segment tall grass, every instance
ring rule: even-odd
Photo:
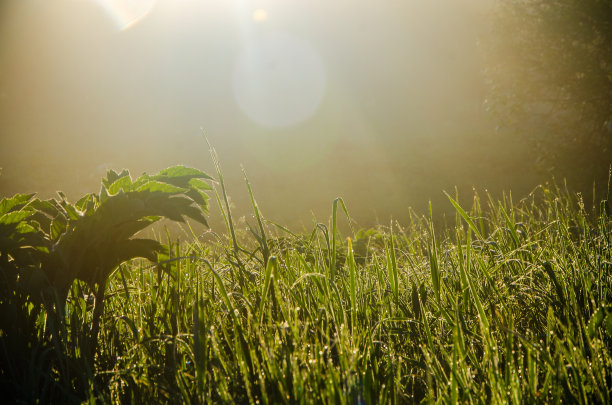
[[[335,200],[330,224],[314,224],[311,234],[295,235],[265,221],[249,184],[256,223],[249,232],[235,228],[223,183],[218,201],[226,219],[228,235],[217,235],[213,242],[176,243],[168,237],[169,257],[157,266],[138,261],[122,266],[108,282],[105,311],[101,319],[94,370],[80,369],[79,340],[91,316],[83,291],[88,287],[78,281],[72,286],[66,310],[68,322],[61,325],[64,347],[36,349],[35,344],[21,361],[33,365],[28,374],[11,374],[10,367],[3,367],[2,384],[13,399],[28,399],[138,403],[411,403],[415,402],[470,403],[609,403],[612,391],[612,223],[607,200],[593,210],[584,207],[579,197],[553,185],[543,185],[519,203],[506,195],[499,201],[474,195],[472,207],[461,206],[456,198],[449,198],[457,213],[455,225],[434,229],[432,217],[413,214],[410,222],[340,235],[337,224],[339,203],[348,217],[343,201]],[[44,313],[37,324],[44,334]]]

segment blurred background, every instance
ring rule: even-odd
[[[469,202],[473,188],[499,196],[504,189],[520,200],[541,182],[555,178],[591,199],[594,181],[597,192],[603,192],[612,155],[609,148],[612,135],[612,21],[609,2],[557,0],[552,1],[422,0],[378,2],[365,1],[273,0],[0,0],[0,196],[33,191],[46,198],[63,189],[71,199],[97,190],[107,169],[129,169],[133,176],[182,163],[215,174],[204,133],[218,153],[237,217],[251,215],[241,167],[246,170],[263,214],[270,219],[299,230],[328,217],[334,197],[341,196],[360,227],[408,219],[408,206],[424,213],[430,199],[437,214],[452,211],[442,192],[456,190]]]

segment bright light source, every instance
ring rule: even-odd
[[[266,10],[262,9],[258,9],[253,12],[252,17],[253,21],[258,22],[263,22],[267,20],[268,18],[268,14]]]
[[[149,14],[156,2],[156,0],[95,0],[106,12],[120,30],[126,30],[133,26]]]

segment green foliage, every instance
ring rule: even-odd
[[[109,275],[121,263],[139,256],[154,261],[162,248],[158,241],[147,239],[132,239],[135,234],[163,217],[183,223],[185,216],[206,225],[207,197],[205,192],[211,188],[201,179],[211,179],[207,175],[195,169],[178,166],[164,170],[154,176],[144,175],[133,181],[127,171],[119,173],[110,170],[99,194],[88,194],[74,204],[70,204],[63,193],[59,193],[60,200],[53,199],[44,201],[33,199],[33,195],[20,195],[2,201],[2,207],[9,211],[2,216],[7,227],[2,230],[2,236],[7,242],[1,246],[3,255],[9,255],[17,260],[22,254],[16,256],[17,251],[37,249],[39,253],[33,262],[37,262],[51,285],[64,298],[75,279],[83,280],[93,287],[98,284],[104,284]]]
[[[486,59],[486,76],[489,82],[488,108],[502,121],[532,141],[540,158],[546,158],[552,165],[566,155],[574,160],[584,158],[577,166],[600,167],[609,164],[609,152],[612,145],[612,25],[612,2],[604,0],[511,0],[499,2],[488,33],[482,41]]]
[[[95,308],[91,325],[89,340],[81,340],[79,357],[86,359],[90,367],[97,348],[98,324],[103,311],[104,295],[108,277],[123,262],[140,257],[156,262],[164,248],[157,240],[133,238],[135,234],[162,218],[183,222],[186,216],[207,226],[205,215],[208,208],[206,191],[211,187],[204,181],[212,178],[199,170],[178,166],[163,170],[154,176],[143,175],[133,181],[126,169],[120,173],[109,171],[99,194],[88,194],[72,205],[63,193],[58,193],[59,199],[40,200],[31,195],[18,195],[0,201],[0,271],[3,282],[0,299],[2,313],[10,314],[0,326],[3,349],[3,363],[17,368],[14,355],[37,345],[43,350],[47,336],[51,335],[56,352],[61,351],[67,340],[64,312],[68,295],[76,280],[84,281],[95,293]],[[41,340],[37,324],[42,304],[46,310],[46,329]],[[81,323],[87,319],[86,311],[81,311]],[[12,370],[12,375],[24,372]],[[8,370],[3,368],[3,379]]]
[[[92,280],[77,279],[68,292],[64,322],[58,325],[63,345],[53,361],[44,360],[50,345],[24,351],[27,364],[37,364],[39,380],[4,368],[0,381],[15,400],[50,402],[78,402],[88,399],[105,403],[430,403],[609,403],[612,392],[612,219],[604,208],[586,211],[579,198],[555,186],[543,185],[518,204],[509,197],[486,204],[476,195],[470,208],[457,196],[449,200],[457,212],[455,225],[435,228],[429,216],[414,215],[408,224],[352,232],[347,242],[338,231],[337,203],[333,205],[330,225],[315,224],[310,234],[298,235],[265,221],[249,187],[256,224],[247,231],[234,228],[212,242],[170,243],[156,271],[146,271],[142,260],[124,264],[107,279],[106,307],[100,322],[96,362],[80,362],[90,340],[80,338],[93,317],[79,289]],[[38,212],[29,196],[22,196],[3,212]],[[20,263],[26,263],[46,248],[42,242],[40,248],[30,247]],[[35,331],[44,336],[44,318],[39,316],[33,323]],[[231,216],[224,197],[218,199],[227,219]],[[119,173],[105,188],[120,180],[132,187]]]
[[[211,179],[207,175],[197,170],[180,166],[167,169],[154,176],[144,175],[133,181],[126,170],[119,174],[110,171],[103,184],[100,194],[87,196],[80,200],[74,207],[63,201],[67,215],[63,215],[62,222],[64,226],[54,240],[52,249],[56,260],[48,272],[51,281],[61,292],[65,292],[76,278],[82,280],[91,285],[105,283],[110,273],[121,263],[136,257],[142,257],[154,261],[162,248],[158,241],[147,239],[131,239],[135,234],[163,217],[183,223],[185,216],[206,225],[205,213],[207,208],[207,197],[203,192],[211,188],[200,179]]]

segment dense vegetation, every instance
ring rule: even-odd
[[[544,166],[572,167],[589,172],[608,164],[612,141],[612,2],[608,0],[509,0],[499,2],[491,19],[491,29],[483,39],[486,69],[485,74],[488,85],[487,109],[495,114],[500,124],[513,128],[512,135],[521,137],[531,144],[534,156],[539,161],[548,161]]]
[[[349,403],[471,402],[476,403],[609,403],[612,389],[612,219],[608,196],[594,207],[585,207],[581,198],[553,185],[542,185],[520,202],[507,195],[499,201],[475,194],[470,209],[460,207],[458,196],[448,197],[457,214],[446,227],[434,227],[430,215],[412,214],[411,222],[351,232],[349,239],[341,236],[337,225],[349,216],[342,200],[333,201],[330,223],[317,223],[310,234],[296,234],[264,220],[253,198],[254,224],[247,230],[235,229],[221,175],[217,201],[227,224],[227,234],[208,233],[209,238],[178,243],[168,234],[163,241],[134,242],[133,234],[163,216],[180,222],[185,214],[205,223],[207,176],[193,169],[175,168],[132,181],[127,173],[110,173],[100,194],[92,194],[73,206],[64,200],[41,202],[30,196],[17,196],[0,202],[0,264],[2,273],[0,341],[0,391],[7,401],[50,402],[202,403],[305,403],[316,402]],[[119,201],[109,216],[109,201]]]

